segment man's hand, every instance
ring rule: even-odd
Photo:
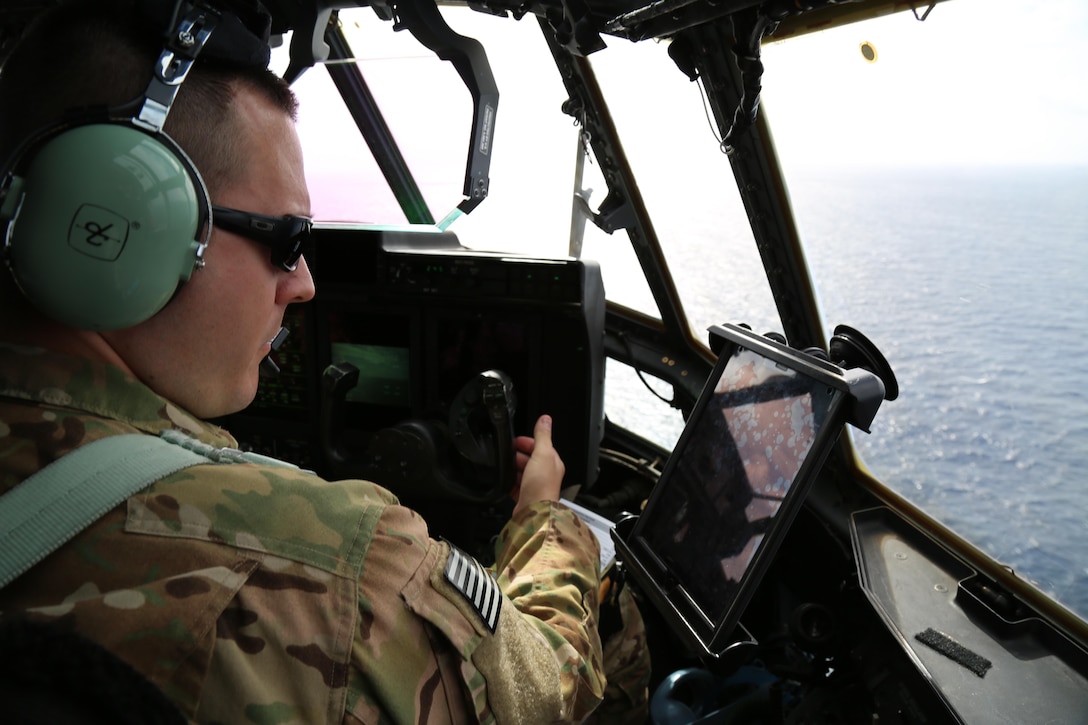
[[[552,420],[549,415],[542,415],[536,423],[533,437],[519,436],[514,440],[516,455],[517,483],[511,495],[516,501],[514,510],[515,514],[523,508],[538,501],[558,501],[565,471],[565,465],[553,447],[551,438]]]

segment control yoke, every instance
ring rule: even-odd
[[[336,475],[368,479],[387,487],[402,498],[485,504],[497,503],[509,495],[516,481],[513,422],[516,406],[512,380],[502,371],[490,370],[477,374],[462,387],[451,404],[448,421],[410,419],[376,432],[356,445],[348,444],[345,429],[345,406],[348,392],[359,383],[360,370],[349,363],[337,363],[327,367],[322,376],[322,411],[320,421],[321,446],[329,466]]]

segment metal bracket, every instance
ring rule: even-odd
[[[196,58],[207,43],[219,19],[218,11],[197,4],[191,7],[168,38],[155,66],[154,73],[146,91],[143,104],[132,120],[134,124],[154,133],[160,133],[181,85],[187,76]]]
[[[471,94],[474,108],[472,128],[463,193],[465,198],[457,208],[463,213],[470,213],[488,195],[490,158],[499,93],[483,46],[477,40],[457,34],[449,27],[433,0],[397,0],[395,7],[401,26],[408,29],[419,41],[442,59],[452,63]]]

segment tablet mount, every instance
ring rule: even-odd
[[[898,397],[899,389],[895,374],[885,357],[871,340],[858,330],[844,324],[837,325],[829,342],[829,353],[818,347],[807,347],[802,352],[822,360],[832,362],[845,369],[861,368],[870,372],[880,378],[885,387],[884,400],[893,401]],[[715,354],[719,354],[723,348],[726,340],[712,328],[710,332],[709,346]],[[763,337],[783,345],[789,345],[786,336],[774,331],[763,332]],[[741,323],[740,327],[751,330],[750,326]]]
[[[757,645],[740,620],[846,422],[867,432],[882,401],[898,397],[898,384],[889,364],[873,343],[854,328],[838,325],[827,350],[791,348],[779,334],[757,335],[747,326],[724,324],[710,329],[710,346],[719,358],[659,479],[640,514],[618,524],[612,535],[623,568],[679,635],[717,667],[735,667],[751,656]]]
[[[813,346],[799,351],[818,360],[828,362],[846,371],[859,370],[863,370],[876,376],[883,385],[882,395],[875,398],[860,389],[853,402],[853,412],[847,421],[867,433],[881,400],[894,401],[899,395],[899,386],[893,370],[885,357],[871,340],[855,328],[842,324],[835,327],[827,350]],[[719,332],[720,328],[711,327],[709,337],[709,345],[714,354],[720,354],[727,341]],[[762,337],[780,345],[789,346],[787,338],[779,332],[771,331],[763,333]],[[751,326],[741,323],[738,327],[751,331]]]
[[[898,397],[899,391],[897,380],[890,365],[884,356],[870,340],[860,332],[849,326],[840,324],[835,329],[829,345],[830,359],[844,369],[861,368],[869,371],[881,379],[885,388],[884,400],[893,401]]]

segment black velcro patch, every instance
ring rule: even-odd
[[[479,614],[488,630],[492,633],[496,631],[502,600],[501,592],[498,584],[482,566],[473,558],[451,545],[449,556],[444,573],[448,582],[463,595],[474,611]]]
[[[984,677],[986,673],[992,666],[991,661],[963,646],[947,635],[928,627],[924,632],[916,634],[915,638],[940,653],[967,668],[980,677]]]

